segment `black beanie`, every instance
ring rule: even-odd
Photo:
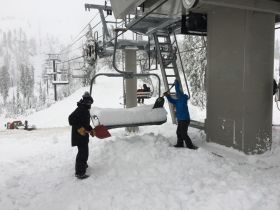
[[[91,105],[93,103],[93,99],[90,94],[90,93],[86,91],[83,95],[82,98],[82,104],[89,105]]]

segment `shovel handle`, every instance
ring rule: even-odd
[[[90,117],[92,121],[93,127],[94,125],[94,120],[97,120],[98,124],[99,125],[100,125],[100,121],[98,117],[95,115],[91,116]]]
[[[175,81],[170,88],[167,90],[170,91],[175,85]]]
[[[165,92],[165,93],[170,91],[175,85],[175,81],[170,88],[166,91]],[[164,96],[165,95],[161,96],[164,97]]]

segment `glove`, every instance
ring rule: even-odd
[[[96,134],[94,129],[93,128],[90,132],[90,134],[93,138],[95,135]]]
[[[86,132],[87,133],[84,127],[80,127],[82,128],[77,129],[77,132],[82,136],[86,136]]]
[[[165,93],[162,95],[167,96],[169,95],[169,92],[163,92]]]

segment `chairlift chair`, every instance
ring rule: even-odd
[[[144,99],[148,99],[152,97],[153,93],[150,88],[150,86],[149,88],[148,85],[146,90],[141,88],[142,89],[138,89],[137,92],[137,100]]]
[[[95,61],[96,63],[97,55],[97,44],[93,38],[91,37],[87,39],[84,50],[84,54],[86,61],[89,65],[94,65]]]
[[[90,112],[91,116],[98,116],[99,125],[100,124],[105,125],[107,129],[121,128],[126,127],[136,127],[141,126],[160,125],[166,122],[167,120],[167,113],[165,109],[164,108],[154,109],[153,110],[153,105],[146,105],[144,106],[140,106],[126,109],[118,108],[113,109],[109,108],[104,108],[92,107],[91,111]]]
[[[150,125],[161,125],[167,121],[167,114],[166,110],[162,107],[162,108],[153,109],[153,105],[143,105],[143,106],[124,109],[120,108],[116,109],[92,107],[91,112],[91,116],[96,115],[99,119],[100,123],[107,127],[109,129],[127,127],[147,126]],[[90,90],[90,95],[92,92],[93,84],[96,78],[100,76],[115,77],[125,77],[125,75],[117,73],[101,73],[95,75],[91,81]],[[160,96],[160,80],[157,74],[156,76],[158,78],[159,84],[159,89],[158,91]],[[154,74],[144,74],[141,76],[151,76],[151,75],[155,76]],[[113,119],[112,116],[116,116]],[[139,73],[138,76],[139,78]]]
[[[153,105],[143,105],[145,106],[122,109],[104,109],[93,107],[91,110],[91,115],[97,115],[98,118],[103,125],[110,129],[114,128],[129,127],[145,126],[150,125],[159,125],[165,123],[167,120],[167,112],[163,107],[159,108],[153,109]],[[90,88],[90,94],[92,94],[92,87],[94,82],[97,77],[102,76],[112,77],[135,78],[154,76],[158,79],[158,88],[159,98],[161,94],[161,84],[160,79],[158,75],[153,73],[144,74],[140,74],[129,72],[122,71],[117,68],[115,64],[118,32],[125,30],[123,29],[116,29],[114,46],[113,63],[113,68],[119,73],[103,73],[97,74],[92,78]]]
[[[93,107],[90,112],[92,117],[93,116],[98,116],[100,123],[101,124],[105,126],[109,129],[128,127],[148,126],[153,125],[160,125],[166,122],[167,120],[167,113],[165,109],[163,108],[153,109],[153,105],[146,105],[144,106],[137,107],[125,109],[107,109],[103,108]],[[139,108],[143,108],[140,111]]]
[[[137,91],[137,99],[140,98],[148,99],[152,97],[152,92],[151,91],[147,92],[142,91],[142,89],[139,90],[141,91]]]

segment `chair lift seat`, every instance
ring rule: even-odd
[[[104,108],[92,107],[90,111],[91,115],[92,116],[96,115],[99,119],[99,123],[105,126],[109,129],[125,127],[145,126],[148,125],[159,125],[165,123],[167,120],[167,113],[165,109],[161,108],[153,109],[153,105],[144,105],[142,106],[124,109],[118,108],[114,109],[110,108]]]
[[[152,94],[150,90],[149,92],[142,91],[138,90],[140,91],[137,91],[137,99],[140,98],[148,99],[151,98]]]

